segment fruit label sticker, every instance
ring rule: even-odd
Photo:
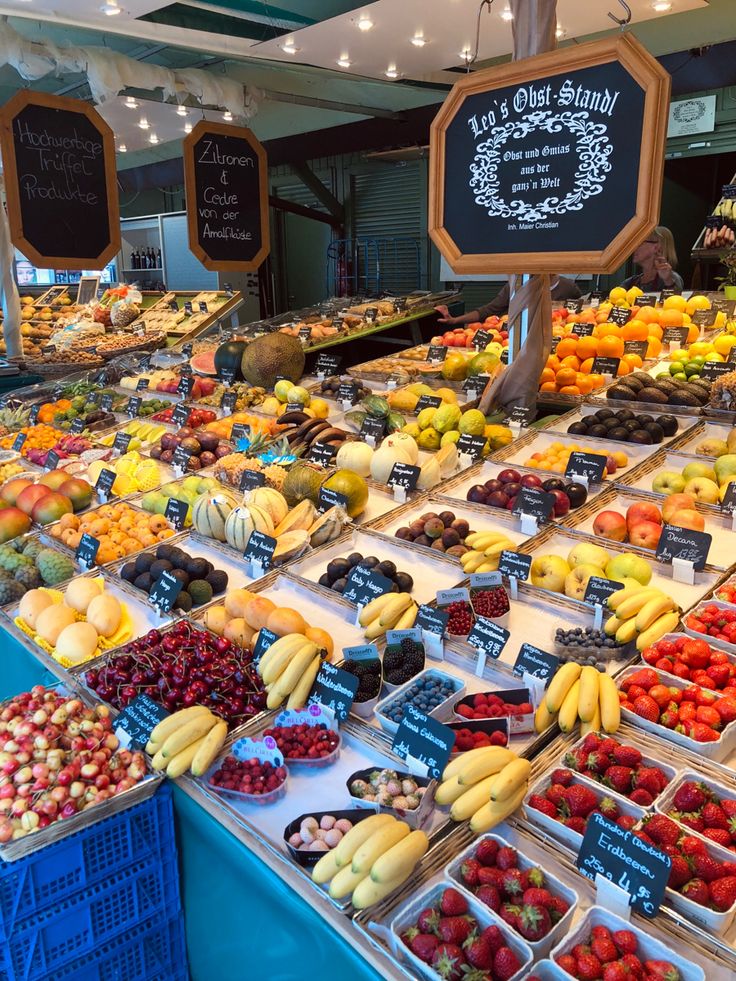
[[[465,379],[462,384],[462,390],[468,395],[469,399],[477,398],[483,393],[490,378],[489,374],[479,374]]]
[[[324,660],[321,665],[311,693],[309,699],[309,704],[317,704],[325,706],[333,712],[338,723],[346,721],[359,685],[360,678]]]
[[[221,402],[221,407],[227,414],[231,414],[235,411],[237,400],[237,393],[234,391],[226,391],[223,395]],[[223,383],[225,383],[223,378]]]
[[[356,565],[351,570],[347,578],[346,585],[342,594],[343,598],[361,608],[374,599],[391,591],[393,586],[392,580],[372,570]]]
[[[430,363],[438,364],[443,362],[445,360],[448,349],[445,345],[430,344],[429,346],[426,360]]]
[[[438,396],[425,395],[421,395],[415,407],[414,414],[418,415],[423,409],[432,408],[436,409],[440,407],[442,403],[442,397]]]
[[[308,456],[308,459],[324,467],[329,467],[337,452],[337,447],[329,443],[319,442],[314,442],[310,448]],[[343,497],[343,495],[338,496]]]
[[[379,654],[376,644],[366,644],[351,647],[343,648],[343,657],[345,660],[358,661],[370,661],[379,660]]]
[[[609,375],[613,377],[617,376],[621,358],[609,357],[594,357],[591,372],[605,375]]]
[[[593,812],[588,820],[584,837],[576,861],[577,867],[582,874],[595,881],[598,874],[612,882],[628,894],[630,905],[645,916],[654,918],[662,901],[670,873],[671,863],[670,857],[655,847],[645,842],[630,831],[626,831],[597,812]]]
[[[341,383],[338,387],[337,396],[338,401],[349,406],[353,406],[360,400],[359,387],[356,383],[352,382]]]
[[[596,324],[587,322],[580,322],[575,324],[575,334],[579,337],[592,336],[595,328]]]
[[[76,550],[76,558],[83,570],[88,570],[94,566],[100,543],[98,539],[85,532],[82,535]]]
[[[700,377],[711,382],[722,375],[730,373],[734,371],[734,366],[733,362],[704,362],[700,369]]]
[[[149,595],[149,600],[152,605],[157,608],[160,615],[167,613],[171,610],[183,587],[183,581],[176,577],[169,571],[165,570],[155,582],[151,588]]]
[[[363,422],[359,434],[359,438],[366,442],[369,446],[375,447],[377,440],[382,438],[384,434],[386,423],[386,419],[367,416]]]
[[[171,419],[171,423],[178,427],[186,426],[190,413],[189,409],[186,405],[180,404],[173,409]]]
[[[12,445],[12,449],[16,452],[20,452],[27,438],[27,434],[20,432],[15,438]]]
[[[692,316],[692,323],[699,327],[713,327],[718,311],[712,308],[707,310],[695,310]]]
[[[443,640],[450,615],[446,612],[423,604],[418,610],[415,623],[421,629],[421,635],[427,657],[437,660],[444,660],[444,647]]]
[[[405,501],[407,493],[415,489],[421,472],[420,467],[398,461],[393,466],[388,478],[388,486],[393,487],[394,491],[394,498],[398,501]]]
[[[584,301],[582,297],[577,298],[573,298],[565,300],[565,308],[570,311],[574,313],[580,313],[582,310],[584,305]]]
[[[346,507],[348,500],[347,496],[338,492],[330,488],[323,487],[320,488],[317,511],[323,513],[333,507],[338,506],[344,508]]]
[[[312,704],[301,710],[288,709],[281,712],[274,719],[274,725],[278,727],[288,727],[302,725],[313,727],[324,725],[334,731],[335,725],[335,715],[330,709],[321,704]]]
[[[500,586],[502,583],[502,576],[500,572],[496,571],[494,572],[476,573],[470,574],[470,585],[471,589],[486,589]]]
[[[485,438],[480,436],[474,436],[467,434],[462,434],[456,443],[459,456],[465,456],[474,462],[482,457],[484,448],[486,444]]]
[[[687,576],[687,570],[681,567],[685,564],[691,565],[693,571],[700,571],[704,568],[712,541],[712,536],[707,533],[683,528],[674,525],[664,524],[655,552],[656,557],[662,562],[673,563],[673,577],[679,581],[693,581],[689,579],[680,579],[678,575],[678,560],[681,565],[679,569],[680,574]]]
[[[607,457],[600,454],[588,453],[575,451],[570,454],[565,473],[566,478],[586,484],[600,484],[603,479],[603,472],[606,465]]]
[[[386,643],[390,645],[400,645],[403,639],[408,639],[421,644],[421,629],[417,627],[411,628],[387,630],[386,635]]]
[[[150,379],[146,378],[140,378],[137,383],[136,387],[136,391],[143,391],[148,389],[150,383]]]
[[[278,639],[278,635],[264,627],[260,629],[256,643],[253,652],[252,661],[255,666],[259,663],[261,658]]]
[[[479,677],[483,676],[487,658],[498,660],[502,653],[510,636],[510,631],[504,628],[490,619],[478,615],[467,639],[468,644],[478,650],[478,657],[475,674]]]
[[[323,352],[319,354],[316,363],[315,371],[318,378],[322,378],[336,373],[342,360],[340,356]]]
[[[593,605],[601,607],[605,606],[609,596],[623,588],[623,584],[616,581],[595,576],[591,576],[586,585],[584,597],[584,602]]]
[[[262,471],[252,470],[244,470],[241,476],[240,485],[240,490],[246,492],[266,485],[266,480],[265,475]]]
[[[181,395],[182,397],[187,398],[191,395],[194,383],[193,376],[182,374],[177,387],[177,393]]]
[[[550,517],[554,507],[555,499],[553,495],[535,488],[522,487],[517,495],[512,512],[517,517],[522,518],[526,517],[534,519],[535,526],[537,521],[547,521]]]
[[[531,644],[524,642],[520,647],[513,669],[515,675],[522,677],[527,674],[546,681],[551,679],[559,667],[559,659],[554,655]]]
[[[406,703],[401,721],[393,739],[392,749],[395,754],[406,761],[411,773],[436,779],[440,779],[449,759],[455,740],[455,732],[448,726],[444,725],[416,708],[411,703]]]
[[[84,431],[85,427],[85,421],[81,416],[73,420],[70,429],[70,434],[79,434]]]
[[[464,602],[469,603],[470,597],[468,589],[463,587],[442,590],[438,590],[436,594],[436,601],[439,607],[444,607],[456,602]]]
[[[477,350],[485,350],[486,346],[491,342],[492,338],[488,331],[479,328],[474,335],[472,341],[473,347]]]
[[[277,545],[277,540],[273,537],[266,535],[254,529],[249,538],[244,551],[244,559],[250,564],[253,576],[258,579],[272,566],[273,554]]]
[[[169,713],[160,705],[155,702],[146,694],[142,694],[135,697],[122,711],[115,720],[114,727],[114,732],[123,748],[134,750],[142,750],[146,745],[154,728],[162,721],[168,717]]]
[[[233,382],[235,378],[236,370],[235,368],[222,368],[219,374],[219,378],[223,385],[230,386]],[[233,402],[233,409],[236,400],[237,396]]]
[[[609,321],[620,326],[626,325],[631,318],[631,312],[629,308],[620,306],[613,306],[608,317]]]
[[[44,469],[49,470],[55,470],[58,466],[60,459],[59,454],[53,450],[49,450],[44,464]]]
[[[665,327],[663,330],[663,345],[666,349],[666,345],[676,345],[679,349],[686,343],[689,330],[687,326],[685,327]]]
[[[272,736],[266,736],[262,739],[255,739],[244,737],[236,741],[232,747],[232,754],[238,759],[242,761],[257,759],[264,762],[270,762],[276,767],[282,766],[284,761],[283,755],[278,748],[276,741]]]
[[[236,423],[232,426],[230,439],[237,445],[238,441],[243,438],[248,438],[250,433],[250,427],[248,424],[240,423]]]
[[[108,469],[102,469],[96,481],[95,488],[97,494],[101,501],[105,502],[109,499],[113,485],[117,476],[115,472]]]
[[[185,471],[188,465],[190,454],[185,447],[178,445],[174,451],[171,460],[171,464],[174,470],[180,475]]]
[[[185,520],[189,506],[186,502],[176,498],[170,498],[167,503],[164,514],[165,518],[171,523],[175,530],[179,531],[183,529]]]
[[[648,348],[648,341],[644,340],[626,340],[624,343],[624,354],[634,354],[640,356],[643,361],[646,357]]]
[[[142,398],[133,396],[129,399],[125,410],[126,414],[132,417],[138,416],[142,402]]]

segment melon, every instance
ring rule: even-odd
[[[292,466],[285,478],[281,491],[289,507],[294,507],[303,500],[308,499],[316,505],[318,501],[319,491],[322,481],[323,471],[305,462],[301,462]]]
[[[208,351],[197,354],[190,359],[190,364],[192,371],[202,375],[217,375],[214,351]]]
[[[410,464],[409,454],[406,449],[400,446],[389,446],[382,444],[374,453],[371,463],[371,477],[380,483],[386,484],[392,469],[395,463],[400,462]]]
[[[192,523],[195,530],[203,536],[213,538],[222,542],[226,542],[225,526],[227,519],[232,511],[237,505],[237,501],[229,494],[221,492],[211,495],[202,495],[195,503],[192,510]]]
[[[247,346],[245,342],[239,341],[229,341],[220,345],[215,352],[213,358],[214,373],[220,374],[223,370],[230,370],[235,372],[235,380],[242,380],[241,365],[243,354]]]
[[[258,386],[271,390],[275,384],[278,376],[283,376],[296,384],[303,374],[305,362],[305,354],[301,343],[298,339],[280,332],[276,332],[259,337],[247,345],[242,356],[241,368],[244,378],[253,386]]]
[[[383,441],[382,446],[395,447],[406,455],[407,462],[412,465],[416,465],[418,460],[419,448],[414,438],[408,433],[397,431],[387,436]],[[458,421],[461,416],[458,409]]]
[[[254,529],[254,523],[248,508],[244,506],[239,506],[232,510],[226,520],[224,528],[225,541],[232,547],[242,553]]]
[[[363,477],[369,476],[373,450],[367,443],[356,441],[346,441],[339,447],[336,457],[336,466],[349,470]]]
[[[365,479],[351,470],[338,470],[325,480],[322,486],[343,495],[347,498],[346,509],[350,517],[355,517],[363,512],[367,504],[369,496],[369,490]]]

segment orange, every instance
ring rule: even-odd
[[[574,337],[564,337],[558,344],[555,353],[559,359],[563,359],[568,356],[575,355],[577,344],[580,342]]]
[[[556,392],[556,383],[547,381],[541,384],[539,390],[541,392]]]
[[[576,380],[576,384],[582,396],[589,394],[592,389],[589,376],[581,373],[579,373]]]
[[[622,358],[619,364],[617,371],[617,376],[622,376],[626,375],[630,373],[631,369],[630,365]]]
[[[632,370],[638,368],[642,367],[643,362],[641,357],[637,354],[630,353],[623,355],[622,361],[627,363]]]
[[[598,347],[598,354],[602,356],[621,357],[624,352],[624,342],[620,337],[614,336],[605,336],[600,339]]]
[[[699,328],[693,324],[689,324],[688,327],[687,343],[693,343],[699,339],[700,333]]]
[[[662,311],[660,322],[662,327],[676,327],[683,326],[683,315],[681,311],[677,309],[667,308]],[[667,300],[675,298],[673,297],[668,297]]]
[[[557,373],[556,378],[556,382],[558,386],[574,385],[577,373],[577,369],[570,367],[562,367]]]
[[[608,310],[604,311],[600,311],[596,315],[595,320],[597,324],[605,323],[608,319],[608,315],[610,308]]]
[[[647,359],[659,357],[662,349],[662,344],[660,339],[654,336],[650,336],[646,354]]]
[[[663,309],[666,311],[674,310],[682,313],[685,312],[687,305],[685,298],[680,295],[673,295],[666,298],[663,303]]]
[[[622,330],[622,335],[625,340],[646,340],[649,332],[647,324],[637,319],[634,319],[625,324]]]
[[[659,323],[659,311],[654,307],[650,305],[647,305],[640,308],[637,312],[637,318],[638,320],[648,324],[653,323]]]
[[[658,324],[653,323],[648,325],[649,327],[649,338],[654,337],[661,340],[663,335],[663,331],[662,327]]]
[[[581,394],[579,388],[575,384],[571,385],[567,385],[560,387],[558,391],[560,394],[579,395]]]
[[[569,356],[561,359],[561,366],[564,368],[572,368],[577,372],[580,368],[580,361],[577,357],[573,356]]]
[[[551,368],[555,372],[560,368],[561,364],[559,359],[554,355],[550,355],[547,360],[547,367]]]
[[[596,389],[602,387],[605,381],[603,375],[596,373],[591,373],[589,376],[589,381],[592,385],[592,389]]]
[[[593,356],[583,361],[580,368],[580,371],[585,374],[589,374],[592,370],[594,360]]]
[[[545,367],[542,371],[540,379],[540,385],[546,382],[550,382],[554,383],[555,377],[555,372],[551,368]]]
[[[575,354],[582,362],[597,355],[598,341],[596,337],[588,336],[580,339],[577,343]]]
[[[622,329],[619,325],[609,322],[605,322],[600,324],[597,330],[597,336],[600,337],[611,336],[620,337]]]

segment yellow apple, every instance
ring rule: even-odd
[[[604,568],[609,559],[609,554],[604,548],[591,542],[581,542],[572,548],[568,555],[567,560],[568,565],[572,568],[581,565],[591,565],[600,569]]]
[[[643,558],[631,552],[627,552],[614,556],[607,564],[605,570],[606,577],[620,582],[626,577],[631,577],[644,586],[650,582],[652,575],[652,570],[648,562]]]
[[[685,493],[692,495],[699,502],[712,504],[718,502],[719,498],[719,488],[716,482],[706,477],[694,477],[688,481],[685,487]]]
[[[563,593],[566,576],[570,571],[569,565],[562,556],[552,555],[542,555],[533,559],[530,571],[530,578],[533,585],[558,593]]]
[[[601,576],[601,570],[598,566],[582,564],[574,567],[568,574],[565,579],[564,586],[564,592],[567,597],[582,601],[584,598],[587,583],[591,576]]]

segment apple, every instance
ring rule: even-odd
[[[686,465],[682,471],[682,475],[687,482],[695,478],[699,478],[703,477],[715,482],[716,478],[715,472],[711,465],[704,463],[694,462]]]
[[[620,582],[626,577],[634,579],[641,585],[645,586],[650,582],[652,575],[652,570],[648,562],[643,558],[631,552],[625,552],[613,557],[607,564],[605,568],[606,577]]]
[[[571,570],[565,578],[564,587],[564,592],[567,597],[582,601],[584,598],[587,583],[591,576],[601,576],[601,569],[596,566],[583,564],[577,566]]]
[[[662,518],[664,522],[669,522],[672,514],[681,509],[693,509],[695,506],[695,499],[692,495],[683,493],[678,493],[669,496],[662,506]]]
[[[553,506],[553,515],[556,517],[564,516],[570,509],[570,500],[565,492],[558,490],[554,490],[550,492],[555,499],[555,502]]]
[[[680,493],[684,490],[686,482],[685,478],[679,473],[674,471],[663,471],[656,475],[652,482],[652,490],[657,493],[665,495],[669,495],[675,493]]]
[[[719,499],[719,487],[714,481],[706,477],[696,477],[689,480],[685,486],[685,492],[690,494],[695,497],[696,501],[710,504],[717,503]]]
[[[521,486],[529,488],[542,488],[542,480],[536,474],[524,474],[519,481]]]
[[[705,528],[705,522],[704,518],[700,513],[693,509],[680,509],[673,513],[668,520],[668,524],[688,529],[702,532]]]
[[[662,526],[659,522],[646,520],[639,520],[631,528],[630,526],[628,535],[630,544],[639,547],[652,550],[656,549],[662,530]]]
[[[571,570],[567,562],[561,556],[549,554],[537,557],[533,559],[530,570],[530,578],[533,585],[557,593],[564,593],[565,579]]]
[[[659,508],[653,503],[641,501],[629,506],[626,513],[626,523],[629,530],[636,524],[642,521],[661,524],[662,522],[662,515]]]
[[[625,518],[621,513],[611,510],[600,511],[596,517],[593,524],[593,530],[596,536],[600,536],[609,540],[622,542],[626,540],[627,532],[627,523]]]
[[[498,508],[506,508],[510,499],[509,495],[501,490],[490,493],[486,499],[486,505]]]
[[[583,505],[587,499],[588,491],[584,484],[573,482],[565,485],[563,489],[570,501],[571,508],[575,509]]]
[[[581,542],[572,548],[568,555],[567,561],[571,569],[579,565],[591,565],[596,567],[600,570],[604,568],[610,557],[608,552],[602,547],[591,542]]]
[[[732,452],[722,456],[717,459],[713,466],[717,482],[721,485],[726,481],[728,477],[736,475],[736,453]]]
[[[608,477],[616,473],[618,465],[616,459],[612,455],[607,455],[605,467]]]
[[[513,469],[505,469],[499,473],[497,479],[504,483],[514,482],[517,483],[521,483],[521,474],[517,471]]]

